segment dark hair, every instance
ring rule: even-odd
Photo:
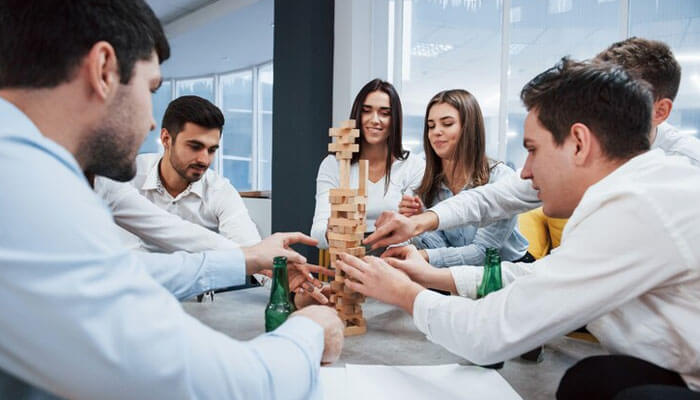
[[[362,114],[363,104],[369,94],[376,91],[380,91],[385,93],[389,96],[391,111],[391,131],[387,139],[387,146],[385,186],[385,192],[388,188],[391,177],[392,156],[399,160],[405,160],[408,156],[409,152],[403,149],[402,144],[402,108],[399,96],[395,88],[391,83],[378,79],[374,79],[366,84],[359,92],[354,100],[350,115],[350,118],[356,120],[356,128],[360,129],[361,135],[361,140],[359,140],[359,146],[360,152],[354,153],[351,162],[354,163],[358,162],[363,145],[363,141],[364,133],[362,125]]]
[[[184,125],[189,122],[208,129],[219,129],[221,135],[225,120],[221,110],[215,105],[209,101],[201,97],[192,95],[182,96],[170,102],[165,111],[161,126],[166,129],[174,141],[178,133],[184,129]]]
[[[552,135],[556,144],[561,145],[569,135],[570,127],[577,122],[587,126],[597,138],[605,155],[611,159],[626,159],[650,149],[649,137],[651,122],[653,100],[648,83],[631,77],[622,67],[612,64],[593,64],[574,61],[564,57],[553,67],[538,75],[524,86],[520,96],[528,111],[537,111],[539,121]]]
[[[432,206],[437,197],[441,182],[445,181],[447,174],[455,175],[456,173],[469,172],[471,179],[469,183],[475,186],[480,186],[489,182],[489,161],[486,155],[485,146],[485,129],[483,117],[479,104],[475,97],[466,90],[455,89],[440,92],[433,97],[427,105],[424,123],[423,145],[426,162],[426,166],[422,181],[417,192],[427,207]],[[428,121],[430,111],[433,106],[444,103],[450,105],[458,111],[461,130],[461,134],[455,150],[454,171],[443,171],[441,160],[430,143]]]
[[[170,51],[168,42],[159,21],[150,8],[143,0],[5,0],[0,3],[0,88],[43,88],[54,87],[72,78],[82,59],[98,41],[106,41],[112,45],[116,53],[121,83],[126,85],[130,80],[136,60],[149,60],[155,50],[161,63],[168,58]]]
[[[593,62],[610,62],[621,66],[634,76],[646,80],[652,87],[652,91],[655,100],[667,98],[673,101],[678,93],[681,77],[681,68],[668,45],[662,42],[635,37],[627,39],[613,44],[594,58]]]

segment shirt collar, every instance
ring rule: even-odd
[[[151,167],[140,189],[145,191],[150,190],[156,190],[160,193],[167,193],[167,192],[160,178],[159,168],[162,161],[162,155]],[[201,198],[203,198],[204,189],[202,181],[205,177],[207,171],[205,171],[205,175],[197,181],[192,183],[176,197],[183,197],[191,193],[196,195]]]

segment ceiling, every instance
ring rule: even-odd
[[[175,20],[201,8],[217,1],[218,0],[146,0],[162,23],[165,25]]]

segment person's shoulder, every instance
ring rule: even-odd
[[[219,174],[215,171],[211,169],[207,169],[204,175],[201,179],[201,181],[204,186],[205,190],[223,191],[224,190],[232,190],[238,193],[238,191],[228,178]]]

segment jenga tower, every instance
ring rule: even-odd
[[[365,251],[362,242],[366,228],[365,222],[366,206],[366,184],[368,177],[368,160],[359,160],[359,176],[357,189],[350,188],[350,167],[352,154],[359,151],[359,145],[355,143],[355,139],[359,137],[359,129],[355,129],[355,120],[349,120],[342,123],[340,128],[330,128],[329,136],[333,138],[333,142],[329,144],[329,152],[335,152],[339,163],[340,188],[330,189],[329,198],[331,206],[331,215],[328,226],[329,251],[331,259],[331,267],[335,269],[340,253],[346,253],[359,257],[365,256]],[[335,304],[339,316],[345,325],[344,336],[360,335],[366,333],[366,322],[363,317],[361,303],[365,300],[364,296],[347,288],[344,283],[346,278],[344,272],[336,270],[335,280],[331,283],[332,293],[331,299]]]

